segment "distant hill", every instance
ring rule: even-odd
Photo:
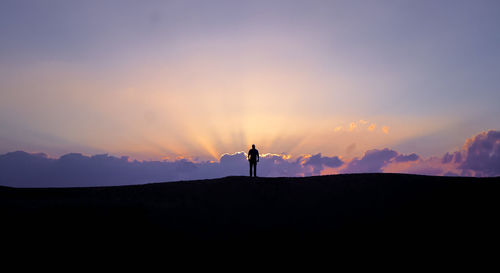
[[[4,234],[28,234],[32,236],[70,236],[76,234],[80,236],[110,236],[147,237],[169,241],[236,240],[259,241],[269,240],[296,241],[345,242],[371,240],[381,242],[447,240],[451,242],[472,240],[497,234],[500,227],[497,220],[500,207],[500,178],[439,177],[399,174],[350,174],[296,178],[265,178],[229,177],[218,179],[162,183],[131,186],[77,188],[18,188],[0,187],[0,212],[2,216],[1,228]]]

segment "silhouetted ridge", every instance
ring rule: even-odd
[[[392,240],[430,240],[430,238],[451,239],[458,235],[463,240],[496,233],[500,226],[495,219],[500,205],[500,178],[440,177],[398,174],[353,174],[296,178],[254,178],[234,176],[217,179],[127,186],[80,188],[50,188],[28,189],[0,187],[0,212],[3,218],[2,228],[11,232],[24,231],[59,234],[70,231],[85,234],[113,234],[120,233],[141,234],[171,240],[221,239],[278,240],[331,240],[336,241],[357,239]]]

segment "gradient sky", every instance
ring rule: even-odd
[[[488,129],[500,129],[500,1],[401,1],[101,1],[1,0],[0,8],[0,154],[17,150],[46,153],[53,158],[72,151],[86,154],[105,153],[142,160],[173,159],[183,157],[217,161],[222,154],[248,150],[253,142],[261,152],[288,154],[294,156],[319,153],[346,158],[360,157],[369,149],[391,148],[403,153],[416,153],[423,157],[436,156],[459,149],[466,139]]]

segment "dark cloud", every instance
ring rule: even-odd
[[[452,161],[453,157],[453,155],[447,152],[442,158],[441,163],[446,164],[450,163]]]
[[[261,157],[257,168],[257,172],[259,176],[274,176],[272,177],[281,176],[298,176],[303,175],[307,171],[302,164],[300,160],[290,161],[284,159],[282,155],[269,155]],[[246,162],[247,166],[245,176],[248,172],[248,162]]]
[[[491,131],[481,133],[466,141],[465,149],[466,155],[464,160],[460,167],[465,173],[472,171],[478,176],[500,176],[500,131],[495,131],[491,130]]]
[[[455,158],[454,162],[457,163],[461,163],[462,161],[462,153],[459,151],[458,151],[454,153],[454,158]]]
[[[128,157],[116,157],[105,154],[88,156],[77,153],[66,154],[57,159],[48,158],[45,154],[32,154],[19,151],[0,155],[0,185],[19,187],[63,187],[86,186],[105,186],[139,184],[157,182],[215,178],[231,175],[248,175],[249,168],[245,153],[224,154],[218,162],[194,162],[184,159],[173,161],[129,161]],[[306,159],[289,160],[284,158],[284,155],[271,155],[262,156],[258,165],[257,175],[262,176],[298,176],[319,174],[324,166],[331,167],[338,167],[344,163],[337,157],[324,157],[318,154]]]
[[[248,171],[248,167],[249,168],[245,153],[241,152],[238,153],[232,154],[224,154],[220,159],[219,168],[220,166],[221,172],[227,175],[246,175]]]
[[[127,157],[118,158],[107,154],[90,156],[74,153],[62,156],[58,159],[52,159],[40,154],[32,154],[19,151],[0,155],[0,185],[19,187],[63,187],[86,186],[104,186],[138,184],[150,182],[169,181],[210,177],[214,177],[217,172],[210,173],[210,163],[204,163],[196,164],[187,160],[180,160],[173,162],[149,161],[140,162],[136,161],[130,162]]]
[[[448,153],[448,152],[443,156],[441,161],[443,164],[447,164],[452,162],[453,160],[455,164],[456,163],[461,163],[462,161],[462,153],[459,151],[457,151],[453,153]]]
[[[306,166],[310,166],[313,168],[312,173],[314,175],[320,175],[325,166],[328,167],[334,168],[339,167],[345,163],[337,156],[331,157],[322,157],[321,153],[317,154],[312,156],[307,159],[304,164]]]
[[[417,154],[413,153],[412,154],[406,155],[401,154],[397,156],[394,160],[396,162],[406,162],[415,161],[419,159],[420,158]]]
[[[398,152],[394,151],[386,148],[382,150],[375,149],[367,151],[364,156],[360,159],[355,158],[341,171],[344,173],[369,173],[382,172],[382,168],[391,162],[391,160],[398,156]]]

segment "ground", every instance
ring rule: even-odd
[[[461,244],[496,239],[500,225],[497,221],[500,204],[500,178],[441,177],[399,174],[348,174],[297,178],[269,178],[227,177],[218,179],[161,183],[129,186],[79,188],[44,188],[32,189],[0,187],[0,208],[3,234],[38,236],[49,236],[55,239],[68,238],[116,238],[125,235],[131,239],[146,238],[171,242],[232,242],[237,241],[258,242],[359,243],[442,242],[448,244]]]

